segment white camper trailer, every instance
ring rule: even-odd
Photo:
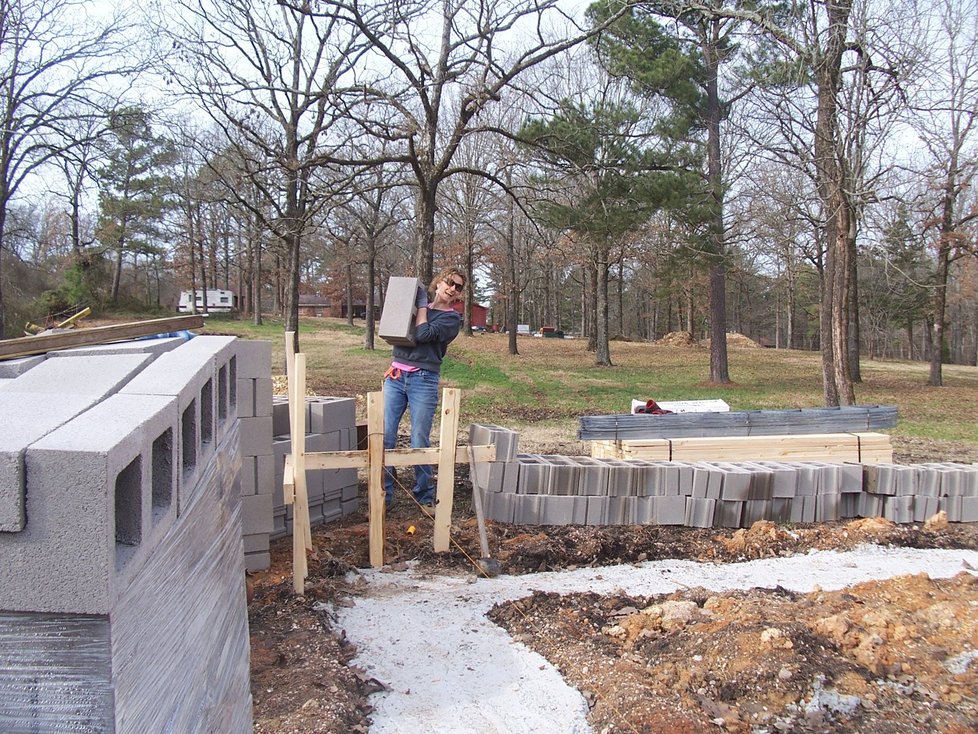
[[[233,291],[221,289],[207,289],[206,294],[207,313],[228,313],[236,310],[236,297]],[[181,292],[177,310],[182,313],[192,313],[192,296],[196,294],[196,312],[200,313],[204,312],[204,290],[187,290]]]

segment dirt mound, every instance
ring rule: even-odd
[[[660,339],[655,341],[654,344],[664,346],[673,346],[684,347],[697,346],[697,342],[689,331],[677,331],[671,332],[665,335]]]
[[[733,348],[762,349],[763,345],[740,333],[736,332],[727,332],[726,337],[727,346]],[[706,339],[702,342],[704,346],[709,346],[710,340]]]

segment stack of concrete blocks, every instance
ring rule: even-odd
[[[251,573],[270,567],[269,543],[274,527],[273,518],[274,464],[273,441],[273,389],[271,375],[271,342],[254,340],[239,342],[236,389],[237,393],[237,408],[241,437],[241,465],[242,525],[246,570]]]
[[[357,432],[355,418],[355,399],[323,396],[307,396],[305,403],[305,452],[311,453],[357,450]],[[306,482],[311,526],[320,525],[359,510],[358,480],[356,468],[338,469],[306,470]],[[273,474],[271,492],[272,539],[291,535],[294,521],[293,505],[285,502],[283,488],[285,456],[291,453],[290,424],[287,397],[276,396],[273,403],[272,432]]]
[[[1,363],[0,408],[5,420],[0,446],[0,732],[110,731],[251,731],[249,648],[238,486],[239,456],[234,384],[237,356],[233,337],[197,337],[193,339],[149,340],[48,354],[48,358]]]
[[[882,516],[900,523],[919,522],[944,509],[952,522],[978,521],[978,465],[930,464],[912,466],[821,462],[691,462],[606,459],[516,453],[518,434],[498,426],[474,424],[470,427],[470,444],[496,444],[497,461],[476,466],[476,478],[486,495],[487,517],[501,522],[527,524],[653,524],[698,527],[748,527],[760,520],[802,523],[828,522],[841,519]]]
[[[953,463],[927,463],[918,465],[877,465],[864,468],[864,483],[866,491],[861,510],[867,513],[873,513],[899,523],[919,522],[940,511],[945,511],[950,522],[978,522],[978,465],[972,465],[962,470],[962,465]]]
[[[411,277],[395,277],[389,278],[386,295],[377,331],[379,337],[393,346],[414,346],[416,342],[415,335],[416,302],[419,288],[424,287],[419,279]]]

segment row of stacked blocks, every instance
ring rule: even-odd
[[[943,510],[951,522],[978,522],[978,464],[938,463],[913,465],[806,462],[694,462],[623,460],[518,453],[518,433],[498,426],[475,424],[469,427],[471,445],[495,444],[497,460],[476,466],[476,479],[484,492],[487,518],[506,523],[552,525],[658,524],[697,527],[749,527],[758,520],[807,523],[881,516],[898,523],[920,522]]]
[[[238,414],[241,426],[241,489],[243,508],[243,540],[246,570],[252,572],[268,568],[270,564],[270,540],[292,534],[293,506],[285,501],[283,487],[285,456],[291,453],[291,439],[287,397],[273,395],[271,372],[271,343],[261,341],[241,342],[248,359],[242,361],[238,382]],[[357,446],[354,398],[307,396],[305,403],[305,449],[307,453],[352,450]],[[310,524],[314,526],[357,511],[359,505],[356,469],[306,471]]]
[[[249,646],[241,532],[239,425],[236,413],[240,355],[237,340],[230,337],[173,337],[62,351],[0,364],[0,411],[6,420],[0,435],[0,697],[0,732],[113,731],[251,731]]]

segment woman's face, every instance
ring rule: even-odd
[[[464,281],[458,274],[449,274],[446,278],[439,281],[436,287],[437,294],[450,303],[461,300],[464,289]]]

